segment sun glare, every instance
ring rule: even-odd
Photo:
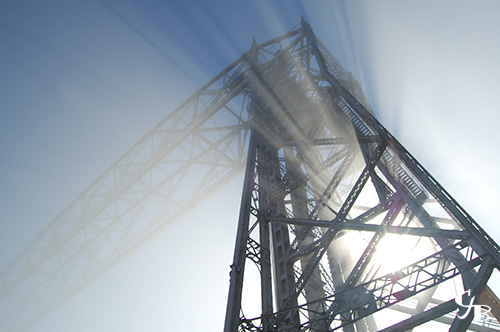
[[[385,234],[381,242],[377,245],[375,253],[373,258],[374,264],[380,266],[378,273],[382,275],[395,272],[397,270],[406,266],[410,263],[415,261],[415,259],[418,254],[417,249],[421,238],[414,236],[396,234]]]
[[[373,278],[392,273],[434,253],[436,250],[431,241],[420,237],[408,235],[394,234],[384,234],[379,241],[368,266],[365,272],[365,278]],[[366,249],[374,233],[362,232],[353,232],[348,233],[345,237],[346,243],[349,243],[349,249],[353,262],[352,267],[361,256]]]

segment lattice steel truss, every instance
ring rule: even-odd
[[[404,331],[432,320],[451,325],[452,331],[481,330],[470,314],[466,319],[455,318],[456,296],[471,289],[471,296],[486,294],[482,299],[495,297],[485,287],[492,270],[500,266],[499,247],[432,177],[373,116],[357,81],[345,71],[316,37],[307,23],[302,21],[300,25],[284,35],[261,44],[256,44],[155,127],[94,182],[37,237],[0,276],[0,331],[20,331],[92,281],[241,172],[246,169],[224,331]]]
[[[225,331],[404,331],[433,320],[452,325],[450,331],[482,330],[478,323],[471,324],[473,314],[463,319],[444,317],[459,307],[455,299],[467,289],[476,296],[483,292],[492,270],[500,265],[499,247],[385,128],[375,118],[366,105],[359,88],[322,45],[303,21],[301,27],[283,38],[253,47],[249,54],[250,70],[246,75],[252,98],[249,108],[252,129],[236,246],[231,272],[231,284],[227,309]]]

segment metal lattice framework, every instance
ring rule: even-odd
[[[450,324],[450,331],[491,330],[472,321],[473,314],[463,319],[448,315],[458,308],[456,297],[466,290],[475,295],[492,293],[484,287],[493,269],[500,266],[499,247],[388,131],[375,118],[366,106],[359,89],[314,35],[307,23],[303,22],[301,28],[294,31],[287,46],[280,41],[254,46],[247,77],[252,93],[250,108],[252,135],[250,143],[226,318],[225,331],[404,331],[432,321]],[[279,48],[271,59],[266,57],[272,45]],[[394,320],[394,312],[407,314]]]
[[[375,118],[369,108],[359,85],[340,65],[316,37],[305,21],[285,35],[256,45],[204,86],[146,135],[92,184],[41,233],[0,276],[0,330],[20,331],[94,280],[238,174],[246,169],[224,331],[405,331],[433,320],[448,324],[451,331],[492,330],[472,321],[473,315],[461,320],[451,313],[457,309],[456,294],[448,289],[469,290],[492,307],[494,295],[485,287],[493,269],[500,267],[499,247],[441,186]],[[385,317],[395,312],[403,316],[389,321]],[[494,318],[488,318],[488,324],[498,324]]]

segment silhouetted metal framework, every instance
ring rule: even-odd
[[[47,227],[0,276],[0,331],[19,331],[87,285],[241,172],[246,169],[224,331],[404,331],[433,320],[449,325],[453,331],[500,329],[494,318],[472,322],[472,314],[461,320],[453,312],[458,307],[455,297],[467,291],[497,310],[495,294],[485,289],[488,278],[500,262],[499,247],[432,177],[375,118],[369,109],[359,85],[340,65],[315,36],[307,23],[303,22],[285,35],[260,44],[256,44],[170,114],[113,164]]]
[[[450,331],[489,330],[483,320],[471,324],[473,315],[448,315],[458,308],[456,298],[468,290],[472,296],[492,293],[484,288],[493,269],[500,266],[499,247],[419,163],[375,118],[365,104],[359,89],[315,36],[306,22],[301,27],[280,38],[253,47],[246,57],[250,68],[244,75],[252,101],[249,105],[251,135],[234,258],[224,332],[243,331],[405,331],[431,321],[450,324]]]

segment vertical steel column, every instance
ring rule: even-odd
[[[259,182],[258,187],[259,212],[258,213],[259,223],[260,253],[261,292],[262,312],[262,324],[265,330],[271,331],[272,327],[270,316],[273,312],[273,296],[272,263],[271,234],[271,228],[269,222],[265,218],[270,210],[270,200],[269,193],[271,189],[269,181],[263,180],[268,178],[268,170],[264,161],[265,147],[259,144],[257,151],[258,158],[257,168]]]
[[[309,213],[307,203],[306,184],[305,177],[300,171],[302,164],[299,157],[294,155],[292,147],[284,147],[284,159],[286,167],[287,176],[289,180],[288,189],[290,193],[290,201],[293,214],[291,217],[299,219],[304,219],[309,217]],[[324,291],[325,282],[321,279],[321,273],[319,267],[316,267],[312,273],[311,280],[305,287],[305,297],[308,303],[315,303],[308,320],[313,320],[318,316],[322,314],[326,309],[323,299],[327,296]],[[314,240],[312,229],[309,227],[305,236],[296,239],[299,248],[305,247],[311,244]],[[300,258],[301,266],[305,266],[312,256],[308,255]],[[307,226],[297,226],[295,233],[298,234]]]
[[[233,332],[238,331],[238,326],[240,323],[240,315],[243,281],[246,255],[246,251],[248,239],[248,233],[251,208],[252,191],[254,184],[257,144],[257,133],[252,128],[248,152],[241,204],[238,224],[233,262],[231,265],[229,294],[227,304],[225,321],[224,332]]]
[[[288,225],[280,223],[271,223],[271,229],[273,254],[275,266],[274,272],[276,277],[275,281],[278,310],[285,310],[290,308],[297,307],[297,300],[293,298],[290,302],[290,297],[295,294],[295,282],[293,264],[288,258],[288,253],[290,246],[290,241]],[[287,195],[282,183],[277,149],[270,145],[268,145],[259,150],[259,163],[263,164],[266,169],[266,173],[259,176],[259,182],[264,181],[269,187],[268,196],[264,198],[268,201],[268,208],[259,212],[268,217],[285,217],[284,197]],[[286,316],[279,319],[285,322],[280,328],[290,328],[290,332],[299,331],[293,328],[300,324],[298,311],[288,312]]]

